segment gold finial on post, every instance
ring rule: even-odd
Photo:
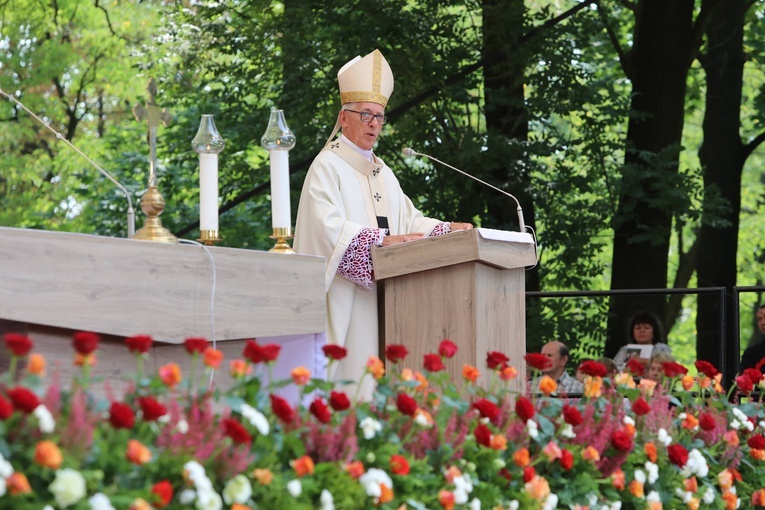
[[[141,198],[141,209],[147,216],[143,227],[136,232],[132,238],[136,239],[170,243],[178,243],[177,238],[167,229],[163,227],[159,218],[165,208],[165,201],[158,189],[156,169],[157,165],[156,147],[157,128],[161,122],[166,127],[172,119],[167,108],[160,109],[156,103],[157,86],[155,80],[151,78],[147,86],[148,100],[145,106],[138,104],[133,107],[132,111],[137,121],[147,120],[148,129],[147,137],[150,149],[148,189]]]

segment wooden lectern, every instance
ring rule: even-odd
[[[484,229],[472,229],[376,249],[372,252],[375,277],[381,284],[383,295],[380,300],[380,328],[381,350],[387,344],[404,344],[409,351],[410,366],[421,367],[424,354],[437,352],[438,345],[444,338],[453,341],[459,348],[457,355],[446,364],[453,381],[461,381],[463,363],[477,367],[486,381],[486,353],[499,350],[510,357],[510,363],[519,371],[516,389],[522,391],[525,378],[525,267],[536,264],[535,244],[530,234]]]

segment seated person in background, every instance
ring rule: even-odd
[[[664,342],[662,327],[657,317],[653,312],[645,311],[637,314],[632,318],[629,329],[631,338],[629,343],[644,345],[652,344],[653,348],[650,355],[661,353],[671,355],[671,348]],[[629,351],[626,344],[618,352],[614,359],[614,361],[619,370],[623,370],[628,359],[633,356]],[[649,358],[638,357],[637,359],[644,365],[648,364]]]
[[[661,384],[665,377],[665,373],[662,365],[666,362],[676,362],[672,355],[663,353],[656,353],[651,356],[644,378],[654,381],[658,384]]]
[[[558,385],[557,394],[582,394],[584,389],[583,384],[566,372],[566,365],[569,359],[569,348],[561,342],[557,341],[552,341],[547,343],[542,347],[541,354],[547,356],[551,363],[541,372],[556,381]],[[541,378],[537,378],[534,382],[533,387],[533,392],[539,392],[539,382]]]
[[[608,372],[606,377],[613,379],[617,375],[618,369],[616,365],[612,359],[606,357],[602,357],[596,360],[596,361],[600,363],[605,366]]]
[[[739,373],[748,368],[756,368],[758,364],[765,356],[765,341],[762,340],[750,345],[743,353],[739,370]],[[762,304],[756,313],[756,319],[759,330],[765,336],[765,304]],[[765,362],[760,367],[761,372],[765,374]]]

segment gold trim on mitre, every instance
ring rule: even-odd
[[[379,104],[385,108],[394,88],[394,80],[390,66],[380,51],[376,49],[374,51],[362,58],[358,56],[344,65],[338,73],[338,82],[342,104],[356,102],[371,102]]]

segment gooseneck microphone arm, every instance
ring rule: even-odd
[[[55,134],[56,138],[62,141],[87,161],[120,189],[124,194],[128,202],[127,225],[128,238],[134,237],[135,229],[135,214],[131,197],[127,189],[121,184],[111,175],[81,151],[68,140],[64,136],[54,129],[31,111],[13,96],[0,89],[0,95],[4,96],[24,110],[46,128]]]
[[[426,157],[459,173],[513,199],[517,206],[517,212],[520,230],[520,232],[525,233],[526,231],[522,209],[520,204],[516,197],[509,193],[472,175],[448,164],[441,161],[436,158],[426,154],[417,152],[406,146],[402,151],[403,155],[408,157],[417,155]]]

